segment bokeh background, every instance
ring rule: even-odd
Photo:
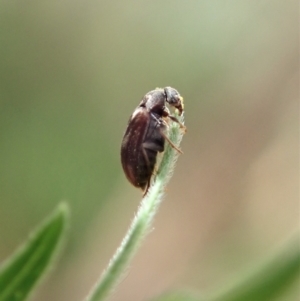
[[[57,267],[38,290],[33,300],[83,300],[122,239],[139,204],[142,194],[127,182],[121,168],[119,154],[121,140],[130,115],[144,94],[156,87],[174,86],[185,98],[187,132],[182,143],[183,152],[152,231],[134,259],[129,273],[111,300],[146,300],[167,290],[186,288],[205,293],[219,288],[266,256],[284,242],[299,226],[299,2],[294,0],[166,1],[12,1],[2,0],[0,4],[0,259],[4,260],[25,240],[29,232],[64,199],[70,204],[72,212],[68,241]],[[283,300],[296,300],[294,290]]]

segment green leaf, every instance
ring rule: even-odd
[[[68,211],[66,204],[61,204],[55,212],[31,234],[27,242],[3,264],[0,270],[0,301],[19,301],[24,300],[28,297],[47,269],[54,258],[59,248],[67,221]]]
[[[241,280],[230,288],[225,289],[223,292],[214,297],[207,299],[211,301],[270,301],[280,296],[294,283],[297,278],[299,279],[300,265],[300,251],[299,240],[298,237],[292,243],[278,253],[270,259],[270,258],[254,271],[244,277],[241,277]]]

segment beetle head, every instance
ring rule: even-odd
[[[164,88],[164,91],[166,98],[167,103],[172,106],[179,110],[179,115],[181,115],[182,114],[184,106],[183,103],[183,99],[180,95],[178,91],[173,88],[169,87],[165,87],[167,88]]]

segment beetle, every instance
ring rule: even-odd
[[[121,161],[124,172],[127,178],[132,185],[143,190],[145,195],[148,191],[156,163],[158,153],[164,152],[165,139],[176,150],[180,153],[183,153],[171,141],[166,134],[167,124],[168,119],[179,124],[181,128],[185,129],[184,125],[180,123],[176,117],[171,115],[166,105],[167,104],[177,109],[180,116],[183,111],[183,100],[178,91],[170,87],[166,87],[162,89],[158,88],[147,93],[142,99],[140,103],[131,116],[129,120],[128,125],[123,138],[121,148]]]

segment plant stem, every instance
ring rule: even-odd
[[[164,189],[173,174],[175,164],[178,158],[178,151],[174,150],[166,141],[165,149],[157,174],[147,194],[142,200],[137,213],[133,220],[131,225],[120,246],[110,261],[108,266],[86,299],[86,301],[101,301],[106,299],[117,285],[123,278],[130,262],[145,236],[149,231],[155,215],[162,200],[164,193]],[[183,132],[179,125],[172,121],[169,126],[168,136],[173,143],[178,147],[182,139]],[[179,116],[175,115],[182,124],[184,121],[183,115]]]

